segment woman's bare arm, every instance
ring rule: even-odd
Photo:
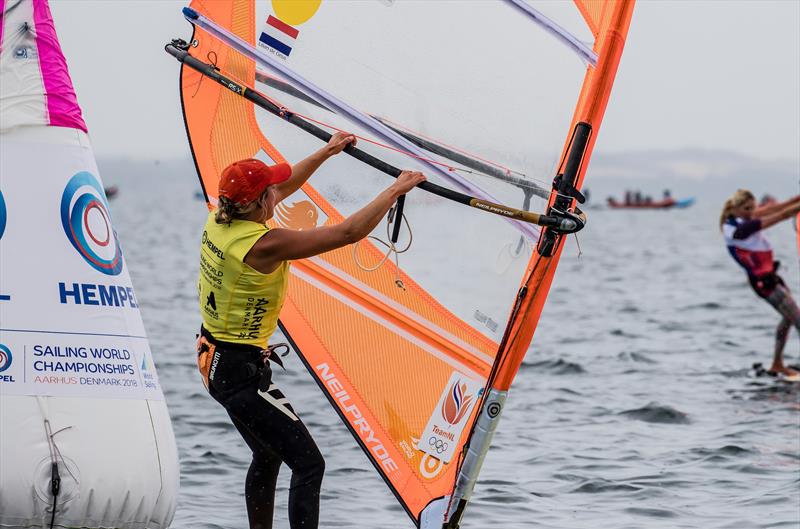
[[[761,218],[772,214],[782,210],[791,205],[800,202],[800,194],[786,201],[759,207],[754,210],[752,214],[754,217]]]
[[[403,172],[393,184],[367,205],[337,225],[321,227],[310,230],[297,231],[288,229],[272,229],[257,242],[244,259],[246,263],[262,273],[270,273],[276,269],[282,261],[311,257],[358,241],[367,236],[384,217],[399,196],[404,194],[426,179],[420,172]]]
[[[795,216],[800,210],[800,201],[792,200],[784,203],[782,208],[779,210],[767,215],[759,217],[761,221],[761,228],[764,229],[768,228],[780,222]]]

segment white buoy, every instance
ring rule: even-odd
[[[171,523],[177,501],[178,459],[173,432],[123,254],[112,225],[108,203],[46,0],[0,1],[4,10],[0,32],[0,307],[0,527],[165,528]]]

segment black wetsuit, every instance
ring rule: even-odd
[[[319,516],[319,497],[324,468],[323,457],[307,429],[294,411],[288,400],[272,382],[271,369],[258,347],[216,340],[203,328],[198,343],[198,362],[211,396],[225,408],[233,423],[253,453],[253,458],[247,474],[245,492],[250,529],[272,529],[276,481],[281,463],[285,462],[292,470],[289,498],[289,522],[292,529],[317,529]]]

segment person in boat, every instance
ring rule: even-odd
[[[780,222],[793,217],[800,211],[800,195],[789,200],[762,207],[757,207],[754,195],[748,190],[740,189],[725,202],[720,218],[720,228],[723,233],[728,250],[735,261],[745,269],[750,283],[756,294],[773,306],[782,317],[777,327],[773,359],[769,372],[789,376],[798,376],[800,373],[785,365],[783,353],[791,327],[794,326],[800,333],[800,310],[784,281],[777,272],[780,263],[773,260],[772,247],[764,235],[764,230]]]
[[[218,208],[209,213],[202,236],[199,287],[199,301],[202,323],[197,345],[197,361],[205,386],[212,397],[224,407],[234,425],[252,452],[252,460],[245,480],[245,497],[250,529],[268,529],[272,527],[276,481],[281,464],[286,463],[292,472],[288,503],[290,528],[316,529],[319,521],[319,497],[324,468],[324,459],[307,429],[288,400],[272,381],[271,361],[282,365],[275,346],[268,346],[268,340],[275,330],[285,297],[291,261],[317,255],[358,241],[367,236],[384,217],[398,198],[426,179],[421,173],[405,171],[373,201],[337,225],[297,230],[267,227],[265,223],[274,216],[276,205],[300,188],[325,160],[339,153],[349,144],[355,144],[355,136],[336,133],[326,146],[293,166],[284,163],[270,166],[253,159],[238,161],[225,168],[220,176]]]

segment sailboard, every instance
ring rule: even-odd
[[[0,231],[0,527],[162,529],[170,525],[176,508],[179,476],[177,446],[122,247],[113,226],[111,211],[47,0],[0,0]]]
[[[522,0],[470,3],[468,8],[449,2],[411,2],[367,0],[361,2],[213,1],[195,0],[183,12],[195,31],[187,41],[175,39],[165,49],[181,62],[180,94],[189,144],[209,207],[216,205],[218,174],[237,159],[257,158],[269,163],[300,160],[322,146],[333,131],[346,130],[360,137],[358,146],[327,162],[304,187],[278,207],[271,225],[299,230],[338,223],[384,189],[402,169],[422,170],[429,181],[404,197],[403,213],[373,233],[376,239],[292,263],[287,299],[281,314],[280,327],[350,432],[417,527],[454,529],[460,525],[504,406],[509,389],[530,344],[568,234],[580,229],[584,220],[576,205],[618,67],[633,10],[633,2],[581,0],[533,7]],[[393,256],[384,249],[390,240],[405,251]]]

